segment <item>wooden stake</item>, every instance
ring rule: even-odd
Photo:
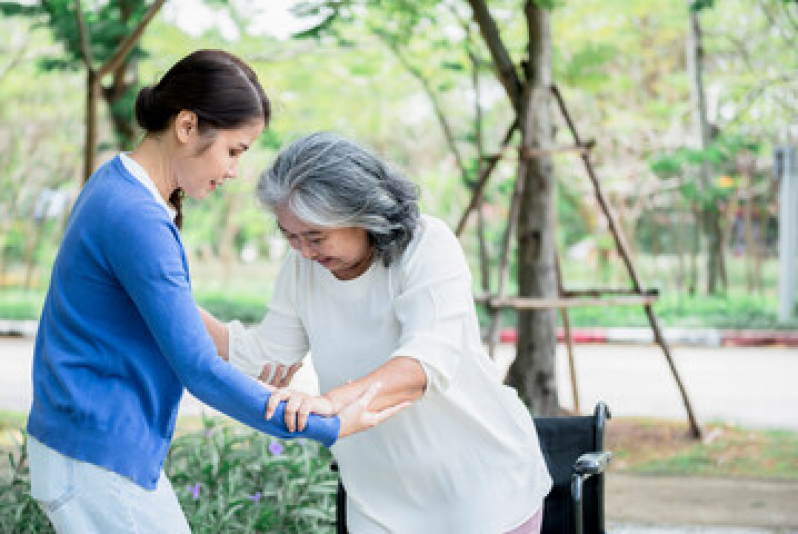
[[[593,186],[596,198],[605,216],[619,252],[623,260],[635,290],[641,293],[642,287],[635,268],[628,253],[628,247],[601,188],[588,154],[583,152],[580,156],[583,162],[590,180]],[[695,418],[689,398],[679,375],[667,344],[662,333],[656,316],[650,304],[645,302],[644,308],[656,341],[661,347],[681,395],[688,416],[691,433],[695,438],[701,438],[701,430]],[[581,145],[581,140],[560,93],[556,86],[552,86],[551,89],[576,145]]]

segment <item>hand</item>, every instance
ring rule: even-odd
[[[369,405],[377,394],[381,387],[381,382],[376,382],[369,386],[361,396],[348,405],[344,406],[338,414],[341,422],[339,438],[345,437],[369,428],[376,426],[411,405],[411,402],[405,401],[377,412],[369,409]]]
[[[305,429],[310,413],[326,416],[330,416],[334,414],[332,405],[328,399],[322,396],[314,396],[298,391],[287,389],[274,389],[268,401],[266,409],[266,420],[271,419],[280,402],[287,401],[284,414],[284,420],[287,427],[290,432],[300,431]]]
[[[285,371],[285,364],[277,364],[267,363],[263,368],[259,378],[260,381],[268,385],[278,388],[288,386],[296,373],[302,365],[302,361],[289,367],[287,373]],[[273,366],[277,366],[270,380],[269,378],[272,373]]]

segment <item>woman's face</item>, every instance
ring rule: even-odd
[[[309,225],[297,217],[293,213],[286,205],[277,209],[275,213],[280,230],[294,249],[301,253],[303,257],[317,262],[332,272],[334,276],[342,280],[354,279],[364,273],[372,263],[373,257],[373,249],[370,243],[367,231],[361,228],[354,227],[338,228],[326,228]]]
[[[190,139],[185,148],[185,156],[181,158],[180,166],[177,177],[177,185],[189,196],[196,199],[202,199],[230,178],[236,178],[240,156],[252,145],[264,128],[264,121],[256,121],[233,130],[218,130],[204,134],[195,133]]]

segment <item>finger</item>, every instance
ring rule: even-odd
[[[367,407],[369,406],[371,402],[376,396],[382,387],[382,382],[374,382],[368,387],[358,400],[358,401],[362,406]]]
[[[310,408],[307,402],[304,402],[300,407],[297,413],[297,427],[299,431],[305,430],[310,413]]]
[[[392,417],[399,412],[409,407],[412,403],[409,401],[404,401],[399,404],[385,409],[379,412],[372,414],[371,418],[369,422],[373,422],[373,426],[379,424]]]
[[[266,419],[269,420],[274,414],[280,402],[286,398],[287,394],[285,390],[276,389],[271,394],[267,403],[266,412]]]
[[[296,373],[302,365],[302,361],[298,363],[293,365],[289,367],[288,372],[279,385],[282,387],[288,386]]]
[[[270,384],[281,388],[284,384],[282,384],[282,377],[285,372],[285,365],[281,364],[278,364],[273,375],[271,380],[269,382]]]
[[[265,364],[259,376],[259,380],[267,384],[269,384],[269,378],[271,374],[272,368],[272,364],[270,363],[266,363],[268,364]]]
[[[295,432],[297,427],[297,414],[304,399],[302,395],[293,395],[288,401],[286,405],[284,419],[287,427],[290,432]]]

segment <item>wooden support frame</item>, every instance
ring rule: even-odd
[[[517,310],[544,309],[559,309],[563,319],[568,350],[575,410],[579,411],[579,405],[570,326],[567,311],[570,307],[597,306],[642,305],[653,333],[655,341],[661,348],[680,393],[687,415],[692,437],[701,438],[701,430],[697,422],[686,390],[682,382],[652,306],[659,296],[657,291],[643,288],[629,252],[629,248],[601,187],[590,158],[590,154],[595,145],[594,141],[583,142],[568,111],[563,98],[557,87],[553,85],[551,91],[561,114],[566,123],[574,141],[574,145],[543,147],[520,153],[518,157],[533,158],[554,153],[573,152],[578,154],[583,163],[599,206],[606,219],[617,250],[626,268],[632,289],[606,289],[564,290],[557,257],[558,299],[548,299],[505,296],[505,286],[509,268],[510,242],[517,220],[523,181],[517,178],[511,203],[508,223],[502,241],[497,294],[477,296],[474,301],[483,303],[487,306],[490,317],[487,339],[489,355],[493,357],[499,336],[501,309],[511,308]],[[485,158],[489,164],[484,167],[472,197],[457,227],[456,233],[459,237],[466,226],[470,213],[481,205],[483,192],[491,173],[500,159],[508,150],[509,141],[516,126],[515,122],[508,130],[499,152]]]
[[[485,296],[475,296],[475,301],[486,305],[490,308],[511,308],[519,310],[540,309],[556,309],[576,307],[599,306],[621,306],[650,305],[658,300],[658,296],[646,295],[622,296],[611,298],[587,298],[565,297],[554,299],[543,299],[533,298]]]

